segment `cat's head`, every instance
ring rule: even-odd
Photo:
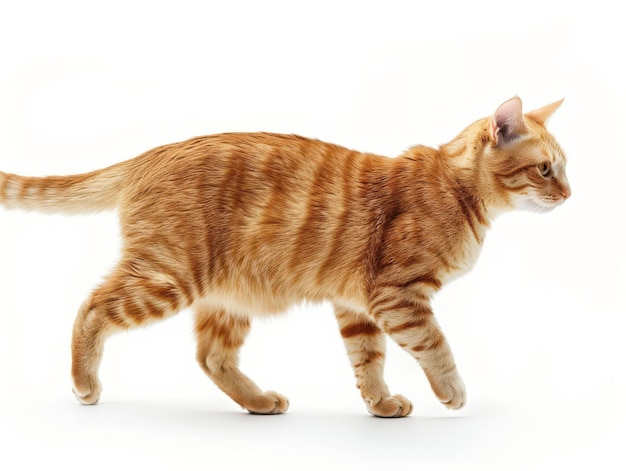
[[[566,174],[566,156],[554,138],[545,128],[545,122],[561,104],[562,100],[525,114],[522,111],[522,102],[517,96],[500,105],[492,117],[482,121],[479,134],[482,145],[477,146],[481,155],[477,162],[480,167],[483,183],[488,186],[489,202],[497,209],[525,209],[542,212],[550,210],[562,204],[572,193]]]

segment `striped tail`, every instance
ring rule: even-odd
[[[0,172],[0,204],[9,209],[33,210],[47,212],[76,213],[86,213],[114,209],[118,204],[118,200],[124,177],[123,169],[119,164],[108,168],[79,175],[39,177],[26,177]]]

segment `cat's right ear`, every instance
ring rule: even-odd
[[[499,146],[505,144],[514,140],[525,132],[526,128],[524,122],[522,110],[522,103],[520,97],[513,97],[499,106],[490,121],[489,132],[490,130],[490,137],[495,146]]]

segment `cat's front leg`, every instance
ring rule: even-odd
[[[411,289],[386,286],[375,291],[371,297],[370,312],[379,327],[399,345],[419,362],[425,373],[436,396],[447,408],[458,409],[464,406],[466,401],[465,386],[457,370],[451,350],[434,317],[427,294],[428,286],[422,290],[419,286],[412,285]]]

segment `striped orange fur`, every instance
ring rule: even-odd
[[[395,159],[364,153],[303,137],[263,133],[211,135],[157,148],[103,170],[75,176],[34,178],[0,173],[0,202],[8,208],[75,213],[118,208],[124,249],[119,264],[82,305],[73,327],[72,368],[75,395],[83,404],[96,404],[102,391],[97,374],[105,339],[110,334],[169,316],[189,306],[195,310],[198,362],[209,377],[238,404],[253,413],[274,414],[286,411],[289,401],[279,393],[262,391],[238,369],[238,352],[250,327],[250,317],[280,313],[299,301],[332,301],[358,386],[369,411],[376,416],[395,417],[408,415],[413,407],[405,397],[391,395],[383,379],[384,335],[388,335],[420,363],[438,399],[452,409],[465,404],[465,391],[449,347],[433,316],[430,298],[446,281],[469,270],[475,261],[490,221],[500,212],[518,207],[542,210],[554,208],[570,196],[563,152],[543,124],[561,102],[522,115],[521,101],[516,97],[502,104],[492,116],[474,122],[449,143],[435,149],[417,145]]]

